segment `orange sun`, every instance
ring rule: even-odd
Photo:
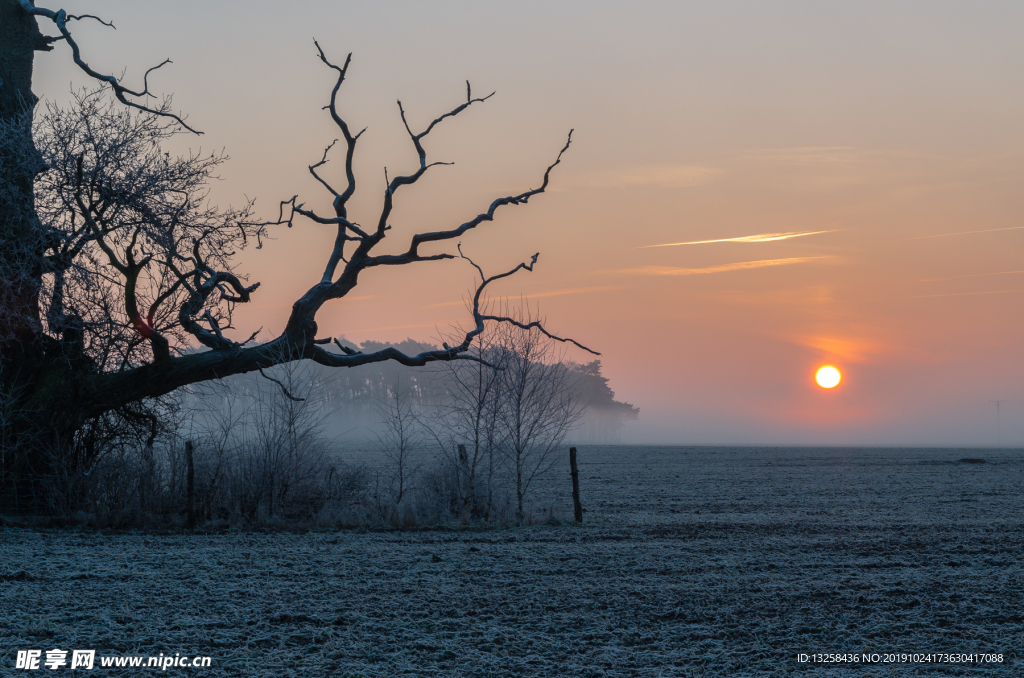
[[[820,368],[817,372],[815,377],[818,384],[821,388],[831,389],[838,385],[841,379],[841,375],[838,369],[832,366],[827,365]]]

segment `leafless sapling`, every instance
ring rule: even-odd
[[[527,309],[522,308],[509,314],[523,320],[501,326],[499,345],[503,353],[498,410],[501,448],[514,478],[517,503],[517,517],[520,522],[525,520],[524,500],[533,482],[551,469],[558,459],[558,452],[567,435],[583,414],[586,406],[574,384],[576,377],[564,360],[563,353],[535,321],[529,318]]]
[[[396,383],[388,386],[387,401],[376,403],[377,411],[383,430],[377,434],[378,447],[387,462],[391,499],[395,505],[400,505],[409,492],[411,482],[416,473],[418,466],[416,456],[423,444],[421,426],[413,407],[408,388],[402,385],[400,372],[396,377]]]

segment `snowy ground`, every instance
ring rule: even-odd
[[[658,448],[580,448],[580,464],[587,523],[487,530],[362,533],[159,535],[3,529],[0,539],[0,675],[33,675],[14,668],[17,649],[95,649],[99,655],[209,654],[212,668],[166,670],[168,676],[727,676],[1024,675],[1024,452],[1009,450],[865,450]],[[827,666],[797,662],[797,654],[1001,653],[1002,663],[889,663]],[[536,505],[569,516],[567,472],[538,493]],[[155,675],[158,669],[97,669],[97,675]]]

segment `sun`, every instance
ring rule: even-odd
[[[841,379],[841,375],[838,369],[832,366],[822,366],[817,372],[815,377],[818,384],[823,388],[830,389],[838,385]]]

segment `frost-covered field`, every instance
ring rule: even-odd
[[[167,675],[294,676],[701,676],[1024,675],[1024,450],[777,449],[584,447],[579,452],[587,523],[487,530],[362,533],[172,535],[112,534],[6,529],[0,532],[0,675],[32,675],[13,669],[17,649],[96,649],[99,654],[201,654],[213,657],[212,669],[167,670]],[[797,662],[797,653],[1002,653],[1003,663],[844,665],[830,667]],[[538,493],[536,506],[571,516],[567,472]],[[155,675],[159,670],[95,669],[97,675]],[[961,458],[984,458],[988,463],[960,463]]]

